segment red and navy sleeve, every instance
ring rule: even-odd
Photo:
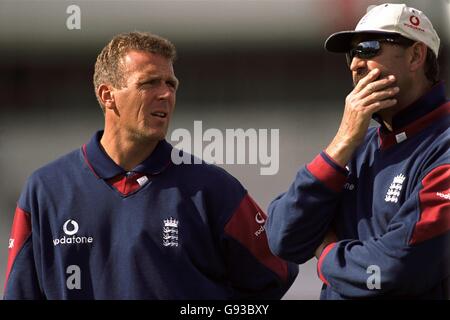
[[[37,252],[34,239],[38,238],[37,229],[34,225],[33,220],[33,214],[36,214],[37,210],[33,205],[35,197],[36,181],[32,175],[28,180],[19,198],[15,212],[8,245],[9,250],[4,291],[4,300],[31,299],[43,299],[45,298],[42,292],[38,278],[37,265],[35,258]]]
[[[442,163],[435,166],[427,172],[390,222],[386,233],[363,241],[349,239],[330,244],[324,250],[318,262],[318,274],[324,283],[343,296],[353,298],[381,297],[385,294],[392,296],[414,296],[432,289],[438,284],[450,276],[450,164]]]
[[[234,211],[224,227],[224,236],[222,241],[222,245],[225,249],[225,253],[229,281],[235,292],[233,299],[280,299],[286,292],[292,284],[298,273],[298,265],[287,262],[272,254],[268,246],[265,228],[266,214],[246,192],[237,208]]]
[[[22,208],[18,205],[15,212],[12,228],[8,245],[9,250],[4,291],[4,300],[21,299],[41,299],[42,295],[38,283],[34,260],[32,237],[32,225],[30,212]]]
[[[274,199],[269,206],[269,216],[266,226],[270,248],[277,255],[287,260],[302,264],[313,257],[316,249],[322,242],[326,233],[329,229],[338,207],[342,190],[347,179],[348,171],[337,164],[323,151],[310,163],[299,171],[293,183],[287,192]]]

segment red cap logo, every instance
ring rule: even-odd
[[[415,26],[417,26],[421,23],[420,22],[419,18],[413,15],[412,15],[409,20],[410,20],[411,24]]]

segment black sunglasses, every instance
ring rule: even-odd
[[[381,49],[381,42],[385,42],[393,44],[396,44],[404,46],[410,46],[415,42],[408,39],[397,38],[399,39],[387,38],[382,39],[373,40],[365,41],[361,42],[358,44],[347,53],[346,52],[346,57],[348,66],[350,66],[352,61],[355,56],[362,59],[369,59],[374,57],[378,55]]]

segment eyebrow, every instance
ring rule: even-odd
[[[161,80],[165,77],[158,75],[154,75],[150,76],[144,76],[140,78],[138,78],[137,83],[137,85],[141,85],[149,82],[153,80]],[[176,87],[178,87],[179,83],[179,81],[176,77],[172,77],[172,76],[167,79],[164,81],[169,81],[174,82]]]

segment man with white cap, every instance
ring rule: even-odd
[[[346,53],[355,88],[346,98],[342,121],[335,137],[325,150],[299,171],[289,190],[275,199],[269,206],[269,216],[266,226],[271,250],[280,257],[301,264],[314,256],[318,258],[317,272],[323,283],[321,299],[384,298],[449,299],[450,292],[450,104],[445,95],[443,84],[438,81],[438,58],[440,40],[429,19],[420,11],[402,4],[383,4],[373,8],[359,22],[355,30],[335,33],[326,40],[325,47],[328,51]],[[381,124],[378,128],[369,128],[371,117]]]

